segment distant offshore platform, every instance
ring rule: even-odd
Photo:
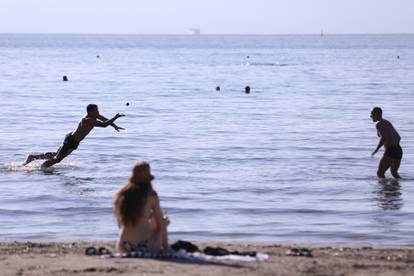
[[[190,31],[191,31],[193,35],[200,35],[201,34],[201,30],[198,28],[191,28]]]

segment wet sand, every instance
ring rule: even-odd
[[[269,254],[269,260],[262,262],[220,261],[210,262],[199,262],[179,260],[163,259],[103,259],[98,256],[86,256],[84,252],[87,247],[92,246],[98,247],[103,246],[110,250],[114,251],[114,241],[5,241],[1,241],[0,246],[0,267],[1,275],[143,275],[270,275],[395,275],[412,275],[414,268],[414,247],[390,247],[307,245],[243,242],[193,242],[202,249],[206,246],[220,246],[228,249],[242,251],[256,251]],[[286,256],[288,249],[303,247],[311,250],[313,257]]]

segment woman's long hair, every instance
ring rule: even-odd
[[[136,224],[143,213],[146,202],[149,196],[156,194],[152,187],[151,182],[134,183],[130,177],[126,183],[116,192],[114,200],[114,212],[119,226],[133,226]]]

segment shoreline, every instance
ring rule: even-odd
[[[162,275],[235,275],[239,273],[243,275],[409,275],[414,269],[414,246],[380,246],[344,244],[302,244],[269,242],[199,241],[191,241],[201,249],[207,246],[222,247],[230,250],[247,251],[255,251],[268,254],[270,259],[262,262],[248,262],[229,260],[211,261],[205,262],[174,259],[126,258],[104,259],[98,256],[85,256],[85,249],[90,246],[99,247],[104,247],[115,253],[115,240],[60,240],[56,241],[28,240],[15,241],[3,240],[0,244],[0,268],[3,275]],[[288,256],[287,251],[293,248],[308,248],[314,257]]]

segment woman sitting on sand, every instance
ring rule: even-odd
[[[115,195],[114,204],[114,211],[120,230],[119,239],[117,243],[117,247],[120,252],[126,252],[139,250],[153,252],[169,251],[167,228],[168,221],[163,216],[160,206],[158,195],[153,189],[151,183],[154,177],[150,174],[150,167],[148,163],[144,162],[137,162],[134,166],[132,173],[126,183],[119,189]]]

